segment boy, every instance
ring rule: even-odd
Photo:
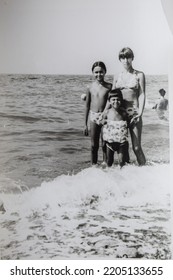
[[[104,79],[106,72],[106,67],[104,63],[100,61],[98,61],[93,64],[92,68],[92,72],[95,79],[91,84],[88,90],[86,97],[85,121],[84,134],[86,136],[88,136],[88,125],[87,125],[89,113],[90,115],[90,122],[91,144],[91,161],[92,165],[93,165],[97,164],[98,158],[98,154],[100,135],[101,135],[102,123],[103,116],[102,114],[105,108],[107,102],[108,94],[112,88],[112,84],[110,83],[105,82]],[[103,161],[106,161],[106,148],[103,142],[102,141],[103,157]]]
[[[110,91],[108,99],[110,103],[111,107],[111,108],[107,110],[106,117],[106,123],[103,127],[103,139],[106,143],[107,149],[106,148],[107,159],[107,163],[108,167],[112,166],[114,159],[114,153],[116,150],[118,154],[118,158],[120,167],[121,167],[127,162],[128,152],[128,139],[127,141],[128,136],[127,127],[126,114],[125,110],[120,106],[122,106],[123,98],[121,90],[117,88],[117,89]]]
[[[164,97],[166,93],[166,92],[163,88],[159,90],[160,96],[160,98],[157,104],[155,106],[154,105],[152,109],[156,109],[157,111],[157,112],[159,119],[166,119],[166,116],[165,118],[164,114],[167,109],[168,105],[168,100]]]

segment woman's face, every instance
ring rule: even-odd
[[[131,57],[125,56],[120,58],[120,62],[121,62],[124,68],[128,70],[130,67],[131,69],[133,58]]]

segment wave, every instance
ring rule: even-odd
[[[163,164],[151,163],[151,165],[140,167],[133,165],[128,165],[120,169],[119,167],[115,166],[111,168],[92,167],[86,168],[74,175],[62,175],[49,182],[43,182],[40,187],[32,189],[28,192],[21,193],[23,197],[29,196],[34,194],[42,197],[39,202],[44,203],[44,197],[48,203],[47,193],[49,192],[50,204],[54,199],[60,204],[63,197],[63,202],[69,203],[80,200],[86,199],[88,195],[97,196],[105,201],[109,198],[113,197],[113,203],[126,205],[127,202],[130,206],[132,202],[128,200],[133,198],[133,206],[148,203],[157,203],[157,199],[161,203],[166,203],[166,198],[169,193],[169,184],[170,180],[169,173],[170,171],[169,164]],[[53,195],[57,192],[57,196]]]
[[[105,169],[94,167],[87,168],[74,175],[62,175],[49,182],[43,182],[40,187],[34,188],[19,194],[2,194],[2,198],[4,210],[1,216],[2,238],[2,258],[21,259],[34,258],[49,258],[53,259],[64,258],[123,258],[123,256],[131,258],[170,258],[170,214],[169,165],[165,164],[156,165],[154,164],[150,166],[139,167],[134,165],[130,165],[120,169],[116,167]]]
[[[12,114],[0,113],[0,117],[2,118],[13,119],[22,120],[28,122],[36,122],[42,119],[38,117],[34,117],[25,115],[16,115]]]

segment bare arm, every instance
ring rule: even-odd
[[[84,134],[86,136],[88,136],[88,119],[90,108],[91,99],[91,95],[89,89],[87,90],[86,99],[85,114],[84,119],[85,119]]]
[[[145,77],[144,72],[143,74],[142,72],[138,74],[139,78],[139,87],[140,85],[139,92],[139,107],[138,116],[142,116],[145,104],[146,97],[145,90]]]
[[[133,117],[130,122],[132,125],[132,123],[136,123],[139,122],[141,116],[142,116],[145,104],[146,95],[145,94],[145,77],[144,73],[140,72],[139,74],[138,72],[139,82],[139,94],[138,101],[139,103],[138,114]]]
[[[106,105],[103,112],[103,116],[107,114],[108,111],[111,107],[111,105],[108,98],[109,96],[109,94],[112,89],[112,84],[109,84],[109,92],[107,94],[107,100]]]
[[[108,111],[111,107],[111,105],[108,99],[105,107],[105,108],[103,112],[103,117],[105,117],[106,116]]]
[[[114,75],[113,80],[112,90],[116,88],[116,80],[117,80],[115,76]]]

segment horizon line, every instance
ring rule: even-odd
[[[89,74],[85,73],[87,74],[71,73],[18,73],[20,72],[16,73],[10,72],[12,73],[0,73],[0,75],[53,75],[51,76],[56,75],[64,75],[71,76],[69,75],[73,76],[71,75],[84,76],[92,76],[92,74]],[[168,77],[169,73],[155,73],[157,74],[151,73],[144,73],[146,77],[147,76],[156,75],[158,76],[167,75]],[[105,77],[106,76],[113,76],[116,74],[114,73],[106,73]]]

